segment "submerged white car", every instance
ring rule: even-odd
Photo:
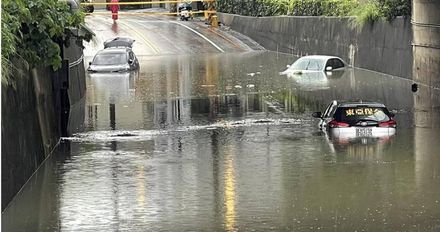
[[[139,70],[139,63],[137,58],[133,52],[131,48],[125,47],[120,48],[118,47],[111,47],[98,51],[98,52],[93,59],[89,64],[88,72],[126,72],[130,71]]]
[[[396,132],[397,122],[393,119],[394,114],[389,111],[384,104],[373,102],[344,102],[332,101],[323,113],[319,112],[315,112],[312,116],[320,119],[319,124],[319,128],[323,130],[328,130],[331,137],[346,138],[373,137],[393,136]]]
[[[345,61],[338,57],[334,56],[314,55],[306,56],[302,57],[297,60],[284,71],[279,73],[282,75],[307,73],[314,72],[328,72],[336,70],[342,70],[348,66]]]

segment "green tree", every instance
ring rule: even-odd
[[[10,60],[15,56],[24,59],[32,67],[41,66],[45,67],[50,66],[55,70],[61,66],[60,48],[59,43],[64,43],[68,41],[71,34],[70,28],[79,28],[83,26],[84,20],[84,14],[81,12],[71,12],[66,1],[50,0],[2,0],[2,46],[1,50],[2,62],[2,83],[8,83],[10,79],[9,71],[14,67]]]
[[[390,21],[398,16],[410,16],[411,14],[411,9],[412,5],[411,4],[411,0],[377,0],[380,9],[381,15],[387,19],[389,21]]]

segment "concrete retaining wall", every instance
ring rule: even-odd
[[[399,18],[394,20],[390,23],[386,22],[379,22],[372,25],[365,25],[361,29],[354,26],[351,18],[327,17],[296,17],[288,16],[266,17],[256,17],[242,16],[222,13],[218,13],[219,20],[224,24],[232,29],[248,36],[269,50],[292,54],[300,56],[313,54],[334,55],[339,56],[354,66],[411,79],[412,75],[412,64],[413,56],[411,44],[412,38],[411,24],[409,19]]]
[[[70,104],[67,125],[67,134],[70,135],[79,131],[82,131],[83,127],[84,118],[85,112],[85,104],[86,82],[85,71],[84,58],[82,46],[82,40],[78,41],[76,37],[72,37],[70,41],[70,46],[64,48],[64,58],[68,61],[69,65],[68,78],[69,83],[67,91]],[[77,35],[78,31],[73,31]]]
[[[58,118],[54,106],[54,100],[52,80],[52,71],[50,68],[36,69],[29,69],[23,61],[16,60],[15,64],[22,68],[12,71],[15,78],[14,85],[2,86],[2,181],[2,210],[7,204],[39,166],[46,158],[57,144],[60,138],[58,123]]]
[[[85,93],[86,86],[82,47],[78,45],[75,37],[73,37],[69,47],[64,47],[64,67],[60,70],[54,73],[51,68],[42,68],[30,69],[24,61],[15,59],[14,64],[17,69],[12,70],[14,85],[2,85],[1,89],[2,115],[2,139],[1,144],[2,170],[2,212],[9,203],[27,181],[49,155],[58,142],[61,136],[81,130],[85,115],[84,111]]]

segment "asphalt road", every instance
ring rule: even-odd
[[[116,23],[107,15],[91,15],[86,17],[86,25],[93,30],[96,34],[94,41],[86,45],[85,56],[93,56],[98,50],[103,48],[102,43],[108,39],[120,36],[127,36],[136,40],[133,50],[137,56],[166,55],[192,54],[203,53],[216,53],[243,52],[262,49],[259,46],[248,39],[235,33],[233,35],[223,28],[216,29],[209,26],[200,18],[188,21],[181,21],[173,16],[120,16]]]

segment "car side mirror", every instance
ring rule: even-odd
[[[128,61],[131,65],[132,64],[134,60],[133,59],[129,59]]]
[[[292,65],[286,65],[287,69],[288,68]]]
[[[389,112],[389,116],[393,118],[395,117],[395,114],[393,112]]]
[[[91,63],[93,62],[89,61],[89,65],[93,64]]]
[[[330,66],[327,66],[326,69],[326,71],[332,71],[334,69]]]
[[[312,117],[317,118],[322,118],[322,113],[320,112],[313,112],[312,115]]]

